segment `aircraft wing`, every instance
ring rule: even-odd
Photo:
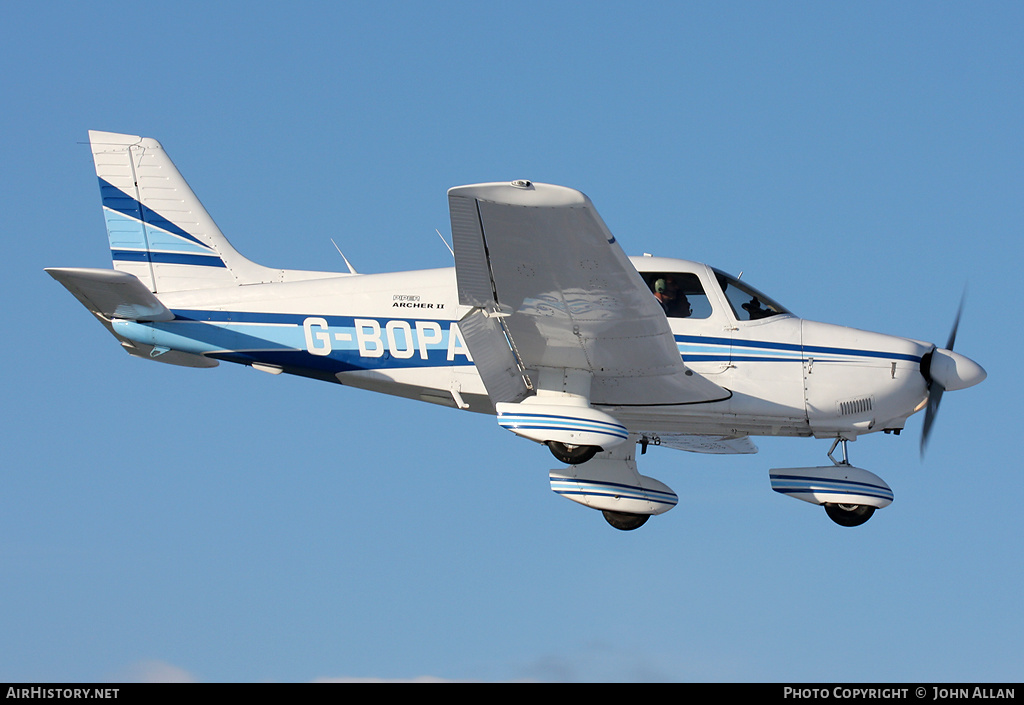
[[[731,393],[685,368],[664,312],[585,194],[565,187],[527,182],[469,185],[448,191],[460,304],[474,307],[459,325],[493,402],[520,400],[531,393],[531,371],[546,368],[590,371],[595,381],[591,403],[613,405],[688,404],[727,399]]]

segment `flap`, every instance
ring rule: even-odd
[[[758,448],[747,435],[735,437],[714,435],[673,434],[661,433],[656,435],[658,441],[657,445],[685,451],[708,454],[754,454],[758,452]]]

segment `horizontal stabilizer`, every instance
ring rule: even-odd
[[[108,320],[123,319],[148,322],[173,320],[174,316],[138,278],[128,273],[104,269],[74,268],[47,268],[46,272],[66,288],[93,313]]]
[[[134,342],[116,333],[112,324],[114,320],[127,320],[143,322],[171,321],[175,317],[138,278],[130,274],[113,270],[81,268],[46,268],[46,272],[71,292],[104,326],[119,341],[126,352],[133,356],[179,366],[198,368],[210,368],[219,365],[217,360],[194,354]]]

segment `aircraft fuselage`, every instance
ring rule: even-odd
[[[457,323],[470,309],[458,304],[454,268],[407,272],[337,276],[160,295],[161,300],[176,316],[170,322],[113,321],[115,333],[135,343],[186,352],[211,358],[340,383],[344,385],[486,413],[495,413]],[[924,403],[928,392],[919,365],[932,346],[926,343],[801,319],[787,312],[745,322],[735,316],[714,270],[700,263],[643,257],[631,259],[640,271],[696,275],[707,299],[699,313],[668,319],[680,353],[688,368],[732,392],[728,399],[700,404],[619,405],[599,375],[592,382],[591,403],[621,420],[631,431],[655,437],[659,434],[784,435],[852,438],[873,431],[902,429],[907,418]]]

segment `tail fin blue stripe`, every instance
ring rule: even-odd
[[[225,262],[216,252],[180,227],[100,177],[99,181],[113,262],[144,262],[226,268]]]
[[[190,234],[161,215],[100,177],[99,182],[103,206],[142,223],[153,226],[172,234],[190,241],[202,247],[209,249],[206,245]]]
[[[112,250],[112,257],[113,261],[137,262],[148,262],[168,264],[177,264],[214,267],[227,267],[220,257],[215,255],[200,255],[184,253],[169,253],[132,250]]]

